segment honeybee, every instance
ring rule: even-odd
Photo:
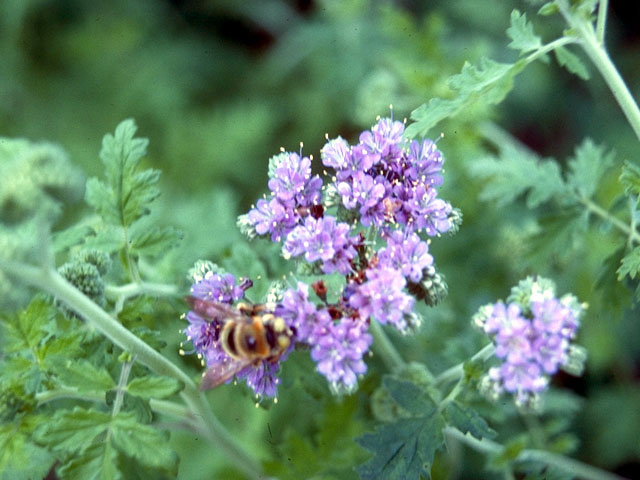
[[[282,318],[267,311],[265,304],[253,305],[241,303],[234,307],[228,304],[204,300],[190,296],[185,298],[193,311],[206,319],[219,325],[219,344],[227,355],[227,359],[219,364],[208,368],[203,375],[200,389],[205,390],[216,387],[228,381],[243,369],[251,365],[256,366],[263,362],[275,363],[290,346],[293,333],[287,326]]]

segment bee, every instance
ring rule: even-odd
[[[185,298],[193,311],[208,320],[220,326],[218,330],[218,336],[219,344],[227,355],[226,359],[219,364],[210,367],[204,372],[200,389],[205,390],[216,387],[228,381],[243,369],[251,365],[257,366],[264,362],[275,363],[290,346],[293,333],[287,326],[282,318],[276,316],[263,304],[252,305],[241,303],[234,307],[228,304],[204,300],[190,296]]]

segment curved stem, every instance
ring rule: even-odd
[[[636,135],[640,140],[640,109],[634,99],[625,83],[605,49],[602,40],[594,30],[591,24],[582,18],[575,15],[569,8],[566,1],[558,1],[557,4],[561,13],[567,22],[579,35],[581,46],[599,71],[625,115]],[[598,21],[605,21],[600,19],[606,14],[599,11]],[[601,34],[603,35],[604,25],[597,24],[602,30]],[[606,8],[606,4],[601,5],[600,9]]]
[[[160,297],[165,296],[171,296],[177,294],[178,288],[174,285],[145,282],[139,283],[130,283],[122,286],[108,285],[105,288],[105,294],[108,298],[115,299],[121,297],[125,299],[144,294]]]
[[[464,364],[467,362],[462,362],[448,369],[436,377],[436,385],[440,385],[448,383],[455,380],[458,380],[464,377]],[[484,361],[493,355],[495,351],[495,348],[493,344],[488,344],[475,354],[473,355],[469,361],[473,362],[478,361]]]
[[[606,24],[606,20],[608,9],[608,0],[599,0],[598,11],[598,15],[596,25],[596,38],[599,44],[604,45],[605,30]]]
[[[406,363],[395,347],[387,336],[382,327],[377,321],[371,321],[370,330],[374,338],[374,344],[375,350],[381,357],[387,368],[391,371],[402,368]]]
[[[624,478],[573,459],[554,453],[541,450],[531,449],[524,449],[515,457],[514,462],[534,461],[542,463],[546,465],[553,466],[573,476],[587,480],[624,480]],[[498,454],[502,452],[504,448],[501,444],[485,438],[479,440],[452,427],[445,427],[444,431],[445,435],[462,443],[479,452],[486,454]]]
[[[202,392],[199,391],[192,379],[178,367],[124,327],[106,312],[67,281],[54,270],[39,268],[18,262],[0,260],[0,268],[19,279],[52,295],[66,304],[119,347],[135,355],[139,361],[158,374],[169,376],[184,383],[185,387],[180,394],[193,415],[204,424],[203,432],[211,442],[224,452],[231,462],[251,478],[261,478],[261,469],[257,460],[236,441],[213,414]]]

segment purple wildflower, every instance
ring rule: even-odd
[[[406,177],[415,182],[434,187],[441,185],[443,180],[441,173],[443,161],[442,154],[437,150],[436,145],[432,140],[427,139],[420,142],[414,140],[410,143],[409,150],[410,167],[406,171]]]
[[[195,283],[191,288],[191,292],[193,296],[200,299],[230,304],[244,297],[244,290],[241,285],[236,285],[236,281],[234,275],[228,273],[221,275],[212,271],[208,271],[201,280]]]
[[[308,215],[303,224],[296,227],[288,234],[283,249],[285,257],[299,256],[304,254],[305,260],[311,262],[321,261],[324,273],[329,273],[336,271],[345,274],[350,272],[350,260],[356,256],[356,251],[354,247],[355,241],[349,237],[350,228],[346,223],[338,222],[335,217],[327,216],[316,219]]]
[[[523,305],[513,302],[506,305],[501,302],[483,307],[474,319],[492,339],[495,349],[495,355],[502,360],[501,365],[491,368],[488,375],[492,390],[497,394],[503,391],[514,394],[518,403],[525,404],[548,387],[549,377],[563,367],[570,366],[572,347],[569,342],[575,335],[579,322],[578,316],[581,310],[572,296],[568,296],[565,303],[552,297],[552,290],[547,290],[545,295],[537,291],[540,283],[532,282],[528,294],[518,296],[527,300],[527,304]]]
[[[428,251],[428,244],[420,239],[416,233],[405,234],[402,230],[395,230],[387,237],[387,246],[379,251],[378,256],[380,263],[399,270],[407,279],[414,283],[419,283],[423,276],[423,270],[433,264],[433,258]]]
[[[293,329],[295,333],[297,341],[306,343],[310,343],[310,339],[313,331],[317,325],[326,323],[325,313],[318,311],[317,307],[308,299],[309,289],[308,285],[298,281],[297,289],[288,289],[284,294],[281,303],[276,310],[275,314],[281,317],[286,321],[287,325]]]
[[[377,268],[372,268],[366,271],[367,280],[349,297],[349,305],[359,311],[361,318],[373,317],[382,324],[390,323],[401,331],[405,332],[408,326],[405,316],[411,314],[414,304],[414,298],[403,291],[406,281],[401,272],[393,268],[382,266]]]
[[[335,324],[331,322],[323,325],[322,331],[318,334],[312,347],[311,355],[317,366],[317,371],[326,377],[334,391],[352,391],[357,383],[357,377],[365,373],[367,368],[366,364],[362,359],[372,342],[372,336],[367,333],[367,325],[365,321],[348,318],[342,318],[339,323]]]
[[[276,375],[280,366],[280,361],[273,363],[263,361],[256,366],[251,365],[239,372],[235,377],[239,379],[245,379],[247,385],[252,388],[256,396],[263,397],[275,397],[277,393],[277,387],[281,380]],[[281,360],[285,360],[281,356]]]
[[[434,236],[440,233],[445,233],[452,227],[449,218],[452,208],[449,203],[437,197],[437,192],[434,188],[422,185],[420,185],[408,191],[409,197],[404,206],[407,213],[407,225],[414,231],[424,230],[430,236]]]
[[[319,202],[320,198],[320,189],[322,185],[321,179],[317,176],[311,177],[311,160],[307,157],[301,157],[295,153],[291,153],[281,160],[276,168],[274,177],[269,180],[268,185],[275,197],[284,204],[294,203],[297,205],[309,206]]]
[[[298,221],[298,215],[292,208],[286,207],[276,198],[272,198],[268,203],[265,199],[258,200],[257,205],[248,212],[248,220],[254,227],[257,234],[261,235],[270,234],[272,241],[278,242],[294,228]]]

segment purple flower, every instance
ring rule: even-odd
[[[274,363],[264,361],[259,363],[257,366],[251,365],[240,371],[235,378],[244,379],[247,385],[252,388],[256,396],[263,397],[275,397],[277,393],[277,386],[281,381],[276,376],[280,366],[280,361],[285,359],[282,356],[279,361]]]
[[[236,285],[234,275],[229,273],[222,275],[208,271],[202,279],[191,286],[191,292],[194,297],[206,300],[230,304],[244,297],[244,290],[241,285]]]
[[[220,324],[203,318],[199,315],[190,310],[185,317],[190,324],[182,331],[187,336],[187,340],[191,342],[196,353],[204,355],[208,349],[215,347],[219,338]]]
[[[390,323],[401,331],[405,332],[408,326],[405,316],[411,314],[414,304],[414,298],[403,291],[406,281],[402,273],[393,268],[382,266],[372,268],[366,271],[367,281],[358,287],[356,291],[349,297],[349,305],[358,310],[361,318],[373,317],[382,324]]]
[[[579,323],[578,316],[581,310],[574,297],[568,296],[565,302],[560,301],[553,297],[541,295],[531,295],[538,283],[534,282],[529,290],[529,295],[520,295],[519,298],[526,299],[525,305],[513,302],[507,305],[501,302],[481,308],[474,320],[492,339],[495,349],[495,356],[502,360],[502,364],[489,370],[488,376],[494,392],[499,393],[503,390],[515,395],[517,402],[525,404],[547,387],[549,382],[549,376],[554,374],[562,367],[570,365],[572,347],[569,340],[574,337]]]
[[[421,143],[415,140],[410,143],[408,156],[410,166],[406,171],[406,176],[415,182],[434,187],[441,185],[443,180],[441,173],[443,161],[441,153],[436,149],[436,145],[433,141],[426,139]]]
[[[402,230],[395,230],[387,237],[387,246],[379,251],[378,256],[380,263],[398,270],[408,279],[412,282],[419,283],[423,276],[423,270],[433,264],[433,258],[428,252],[428,244],[420,239],[416,233],[405,234]]]
[[[365,373],[367,368],[363,358],[372,342],[372,336],[367,333],[367,322],[350,318],[342,318],[339,323],[335,324],[331,322],[324,325],[316,336],[311,353],[312,358],[317,364],[317,371],[324,375],[330,383],[332,390],[339,392],[343,390],[352,391],[357,383],[357,376]]]
[[[401,151],[402,135],[404,131],[404,124],[398,121],[394,121],[388,118],[384,118],[379,120],[377,124],[372,127],[371,131],[365,131],[360,136],[360,144],[364,146],[368,153],[377,154],[378,158],[389,157],[395,157],[399,156]]]
[[[356,256],[355,241],[349,237],[350,227],[345,223],[338,223],[335,217],[327,216],[316,219],[308,215],[303,224],[296,227],[288,234],[283,249],[284,258],[304,255],[306,261],[311,262],[321,261],[324,273],[329,273],[336,271],[345,274],[350,273],[350,260]]]
[[[310,343],[310,339],[314,330],[317,326],[326,324],[330,319],[326,311],[319,311],[313,303],[308,300],[309,289],[308,285],[298,281],[297,289],[288,289],[283,295],[282,303],[276,309],[275,314],[283,318],[286,322],[288,326],[294,330],[298,342]]]
[[[333,168],[336,170],[345,170],[351,162],[351,153],[349,144],[341,137],[336,138],[327,142],[321,151],[321,156],[322,162],[325,166]]]
[[[430,236],[434,236],[440,233],[445,233],[452,227],[448,217],[452,209],[451,205],[443,200],[437,197],[437,192],[435,188],[420,185],[410,190],[409,195],[410,197],[405,204],[405,208],[408,214],[407,224],[414,230],[424,230]]]
[[[298,216],[292,208],[283,206],[277,198],[273,198],[268,202],[263,199],[258,200],[257,205],[249,211],[248,216],[250,223],[254,226],[256,233],[260,235],[271,234],[272,241],[277,242],[291,231],[298,222]]]

